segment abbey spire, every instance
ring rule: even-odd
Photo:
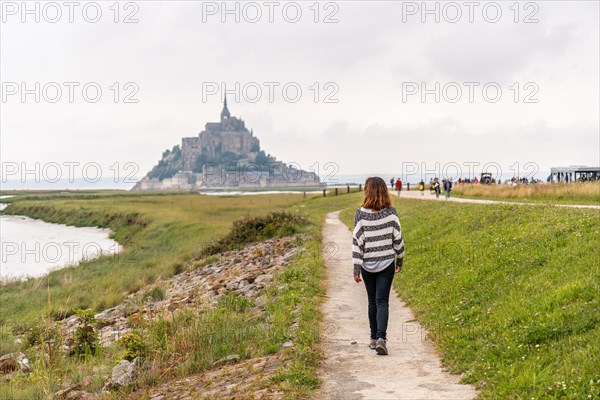
[[[223,108],[221,114],[221,121],[230,117],[230,113],[228,109],[227,104],[226,94],[225,93],[224,99],[224,103]]]

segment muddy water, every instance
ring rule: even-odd
[[[115,254],[122,249],[117,242],[109,238],[110,230],[90,227],[74,227],[61,224],[48,223],[43,221],[22,216],[0,215],[0,281],[9,278],[24,278],[28,276],[35,277],[43,275],[51,270],[70,265],[76,265],[84,259],[91,259],[103,254]],[[0,209],[6,208],[6,204],[0,204]],[[1,199],[8,196],[0,196]]]

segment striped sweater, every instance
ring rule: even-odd
[[[399,220],[396,209],[392,206],[377,212],[370,213],[357,209],[354,220],[352,255],[354,267],[354,274],[360,274],[363,261],[369,261],[392,260],[397,257],[396,265],[401,266],[403,262],[404,250],[404,243]]]

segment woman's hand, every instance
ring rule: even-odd
[[[395,269],[395,273],[399,273],[402,269],[402,265],[396,265]]]
[[[362,280],[360,276],[360,274],[355,274],[354,277],[354,279],[356,283],[360,283]]]

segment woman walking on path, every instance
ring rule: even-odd
[[[368,313],[370,328],[370,343],[369,347],[381,355],[388,354],[386,343],[389,308],[389,297],[394,274],[400,272],[402,268],[404,252],[404,243],[401,228],[396,209],[391,206],[391,199],[385,182],[380,177],[369,177],[365,184],[365,196],[362,205],[355,213],[353,234],[352,253],[354,268],[354,279],[357,283],[361,283],[361,273],[366,287],[368,302]]]

